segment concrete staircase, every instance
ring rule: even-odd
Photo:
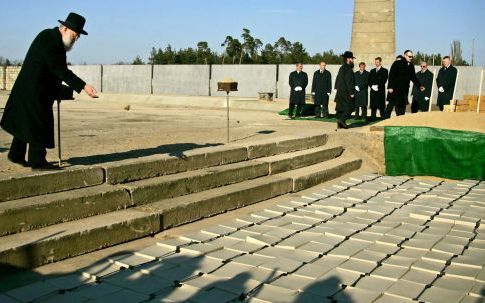
[[[110,163],[104,165],[16,177],[0,180],[0,266],[30,268],[157,233],[163,230],[237,208],[310,187],[360,168],[362,161],[345,153],[343,146],[328,146],[326,134],[309,137],[284,137],[242,145],[228,145],[191,150],[178,157],[166,155],[159,155]]]

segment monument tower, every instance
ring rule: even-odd
[[[374,58],[378,56],[382,57],[383,61],[383,65],[390,65],[395,59],[396,54],[395,37],[395,0],[354,0],[354,8],[351,43],[351,50],[356,58],[356,62],[364,62],[368,65],[373,66]]]

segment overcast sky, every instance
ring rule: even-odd
[[[239,38],[244,27],[250,29],[252,35],[267,43],[274,43],[281,35],[292,42],[301,41],[310,54],[332,49],[339,54],[350,47],[353,6],[353,0],[216,0],[187,0],[181,1],[149,0],[142,1],[88,0],[79,1],[69,0],[1,0],[0,37],[0,56],[15,60],[23,59],[32,40],[40,30],[58,25],[57,19],[64,20],[71,10],[87,17],[85,29],[90,35],[81,37],[67,59],[74,64],[110,64],[121,61],[130,62],[138,55],[146,61],[152,47],[163,48],[169,43],[176,48],[195,47],[198,41],[207,41],[213,50],[222,52],[220,45],[227,34]],[[396,26],[397,54],[407,49],[429,53],[448,54],[452,40],[461,40],[464,59],[470,62],[472,39],[475,39],[475,65],[485,65],[485,21],[483,16],[485,0],[396,0]]]

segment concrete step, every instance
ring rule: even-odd
[[[241,162],[158,177],[117,185],[104,184],[96,186],[9,201],[0,203],[0,236],[39,228],[59,223],[66,222],[160,200],[202,191],[213,188],[265,176],[273,172],[280,172],[313,164],[337,157],[344,149],[340,146],[324,146],[285,154]]]
[[[208,147],[184,152],[183,156],[177,157],[164,155],[141,159],[117,162],[104,167],[106,172],[106,182],[110,184],[124,183],[187,171],[233,163],[280,154],[312,148],[326,144],[329,137],[325,134],[308,137],[297,137],[289,136],[257,141],[249,143],[245,145],[236,145],[230,144],[226,146],[216,147]]]
[[[325,134],[307,137],[300,137],[290,136],[273,138],[269,140],[263,140],[245,144],[230,144],[221,146],[201,148],[187,151],[175,156],[166,154],[108,163],[97,167],[67,169],[63,171],[38,173],[34,172],[27,175],[19,175],[0,179],[0,202],[64,191],[103,184],[103,183],[116,184],[146,179],[166,175],[244,161],[249,159],[253,159],[306,149],[324,145],[329,137]]]
[[[290,171],[279,174],[277,176],[292,178],[293,182],[293,192],[296,192],[336,178],[360,168],[362,164],[362,160],[356,157],[343,153],[340,157],[321,163]]]
[[[302,169],[258,178],[183,196],[159,201],[132,208],[86,218],[75,221],[62,223],[31,231],[0,237],[0,266],[25,267],[29,268],[71,257],[159,232],[163,230],[211,216],[234,209],[269,199],[284,194],[310,187],[331,178],[335,178],[360,167],[360,160],[345,155],[323,163],[310,166],[308,170]]]
[[[38,173],[33,172],[27,175],[16,175],[4,179],[0,179],[0,202],[12,200],[27,197],[68,190],[102,184],[105,179],[103,167],[91,167],[90,168],[74,169],[67,169],[62,171]]]

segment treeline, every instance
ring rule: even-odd
[[[221,44],[225,51],[220,54],[211,49],[206,41],[201,41],[197,43],[195,47],[189,47],[176,50],[169,44],[164,49],[152,47],[147,63],[150,64],[293,64],[297,62],[301,62],[307,64],[317,64],[323,60],[328,64],[341,64],[342,60],[340,54],[336,53],[332,50],[325,51],[311,55],[307,51],[301,42],[292,42],[282,37],[273,43],[264,44],[261,40],[252,36],[249,29],[243,28],[240,39],[228,35]],[[442,54],[427,54],[418,51],[415,55],[415,64],[425,60],[428,64],[441,65]],[[454,61],[456,65],[468,65],[468,63],[461,58],[461,50],[459,55],[454,57],[460,60]],[[145,64],[141,57],[137,56],[130,64]],[[452,54],[454,50],[452,44]]]

